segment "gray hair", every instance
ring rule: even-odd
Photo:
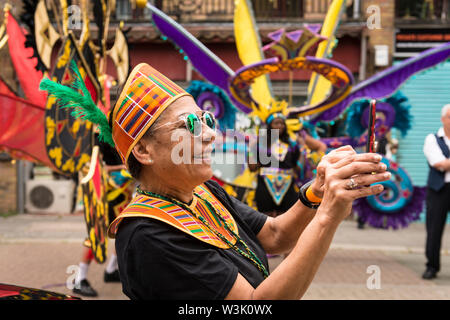
[[[443,106],[441,112],[441,116],[444,117],[450,109],[450,104],[447,104]]]

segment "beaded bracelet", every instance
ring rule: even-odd
[[[312,191],[310,187],[314,180],[311,180],[303,185],[300,189],[298,196],[300,201],[306,206],[312,209],[317,209],[320,205],[322,199],[316,196]]]

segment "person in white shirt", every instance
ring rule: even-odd
[[[426,230],[427,234],[426,241],[426,270],[422,277],[425,279],[431,279],[435,278],[440,269],[440,251],[443,232],[447,218],[448,211],[450,210],[450,111],[450,103],[442,107],[441,118],[443,126],[438,130],[437,134],[430,134],[426,137],[423,149],[426,158],[430,168],[427,184],[426,208]]]

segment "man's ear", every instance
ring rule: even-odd
[[[151,145],[146,141],[144,139],[140,139],[133,148],[131,152],[132,152],[137,161],[144,165],[147,165],[153,163],[153,153]]]

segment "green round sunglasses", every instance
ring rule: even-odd
[[[214,130],[216,129],[216,120],[214,116],[211,112],[207,111],[203,111],[200,117],[195,113],[191,113],[186,115],[182,115],[179,120],[167,123],[164,124],[152,130],[157,130],[161,128],[169,125],[174,124],[180,121],[184,121],[186,129],[195,137],[199,137],[202,133],[202,122],[211,129]]]

